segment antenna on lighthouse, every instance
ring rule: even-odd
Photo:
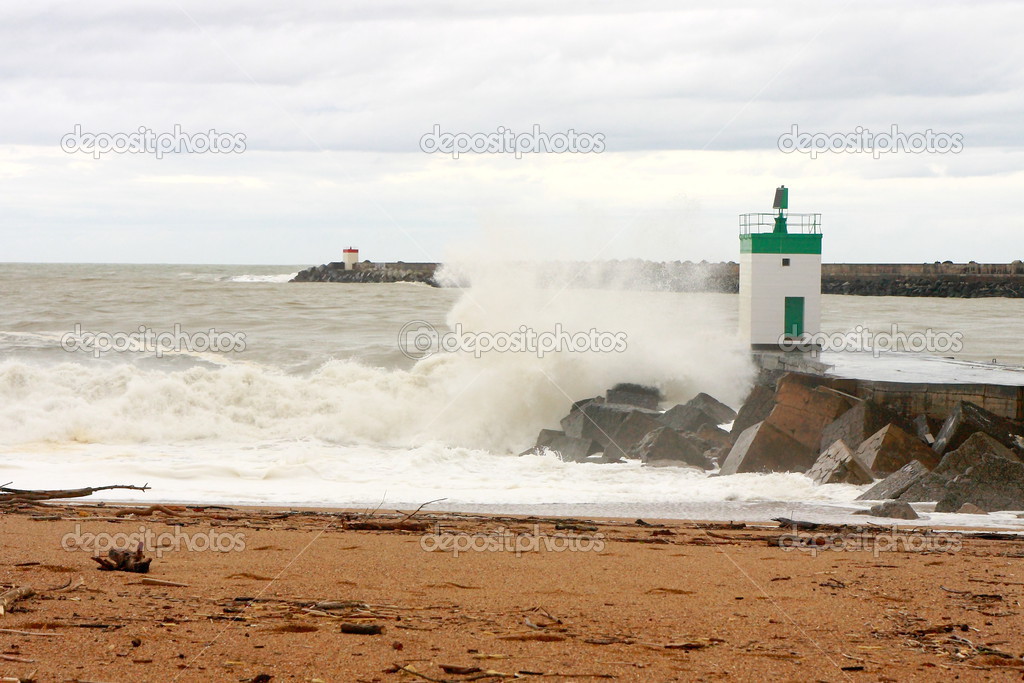
[[[773,209],[778,209],[778,214],[775,219],[775,224],[773,232],[776,234],[787,234],[787,221],[784,213],[788,210],[788,189],[783,185],[776,189],[773,205]]]

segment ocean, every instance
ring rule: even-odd
[[[762,520],[778,515],[848,521],[862,487],[842,485],[815,486],[799,473],[718,477],[673,468],[565,463],[550,455],[516,455],[532,445],[540,428],[556,428],[572,401],[601,393],[619,381],[658,385],[672,406],[703,390],[738,408],[755,372],[737,336],[735,295],[576,289],[569,280],[540,285],[516,268],[484,263],[459,272],[472,287],[433,288],[422,284],[341,284],[287,283],[302,266],[251,266],[0,264],[0,481],[22,489],[149,483],[150,492],[110,492],[101,499],[116,500],[407,509],[438,498],[437,509],[594,516]],[[823,331],[844,332],[858,327],[960,333],[964,343],[958,358],[1024,365],[1024,300],[824,296]],[[626,347],[610,351],[515,352],[403,354],[412,332],[552,330],[557,327],[622,334]],[[146,347],[141,330],[175,341],[158,351]],[[1007,512],[977,523],[1019,524]],[[935,524],[952,518],[932,514]]]

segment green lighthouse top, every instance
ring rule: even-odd
[[[783,185],[776,189],[773,207],[778,213],[749,213],[740,215],[740,229],[741,253],[770,253],[821,254],[820,213],[794,214],[788,212],[788,189]]]

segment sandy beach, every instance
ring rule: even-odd
[[[644,520],[541,519],[404,511],[361,512],[169,506],[152,509],[95,504],[53,505],[7,509],[0,517],[0,591],[29,586],[36,595],[14,602],[0,619],[0,681],[451,681],[508,679],[662,681],[743,679],[800,680],[998,680],[1021,676],[1024,539],[940,536],[876,526],[860,536],[851,528],[801,531],[776,526]],[[92,557],[104,542],[133,543],[141,537],[153,562],[147,574],[99,570]]]

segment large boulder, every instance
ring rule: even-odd
[[[720,473],[724,475],[748,472],[804,472],[815,463],[818,450],[809,448],[767,421],[763,421],[752,426],[740,434],[722,465]]]
[[[589,404],[594,403],[601,404],[605,402],[604,396],[598,396],[589,398],[578,400],[573,403],[570,409],[570,414],[579,410]]]
[[[645,436],[630,452],[631,457],[639,458],[645,465],[653,466],[676,465],[684,465],[708,470],[709,465],[702,448],[695,440],[668,427],[660,427]]]
[[[1017,454],[1017,458],[1024,458],[1024,426],[990,412],[973,403],[965,401],[957,401],[935,439],[934,450],[940,454],[957,449],[973,434],[979,432],[986,433]]]
[[[685,404],[679,404],[662,414],[658,419],[664,425],[676,430],[686,432],[695,432],[705,426],[717,427],[717,420],[697,407]]]
[[[628,457],[631,450],[649,433],[664,426],[654,416],[640,411],[632,411],[618,426],[612,436],[611,441],[605,449],[605,455],[611,458]]]
[[[854,512],[853,514],[909,520],[919,519],[919,516],[908,503],[904,502],[890,500],[873,506],[869,510],[865,510]]]
[[[836,441],[841,440],[851,449],[856,451],[864,441],[887,425],[898,421],[897,416],[889,409],[873,401],[861,401],[845,412],[832,422],[823,428],[819,448],[822,452]]]
[[[592,439],[604,446],[611,445],[614,433],[632,412],[645,412],[652,416],[660,415],[655,411],[650,411],[626,405],[599,403],[593,401],[573,411],[567,416],[561,420],[561,426],[566,435],[575,438]]]
[[[856,500],[881,500],[897,498],[919,480],[929,474],[929,469],[919,461],[914,459],[876,484],[859,496]]]
[[[563,432],[555,430],[543,429],[538,436],[535,447],[526,453],[535,453],[545,449],[556,452],[562,460],[573,462],[582,462],[587,460],[588,456],[602,451],[601,445],[595,440],[570,437]]]
[[[656,388],[632,383],[619,383],[606,392],[606,403],[621,404],[652,410],[658,409],[662,396],[660,390]]]
[[[935,453],[916,437],[891,424],[885,426],[862,443],[856,451],[856,457],[876,475],[888,475],[898,470],[912,460],[918,460],[927,468],[932,469],[939,463]]]
[[[820,444],[824,428],[834,421],[853,406],[856,399],[824,386],[812,387],[801,381],[786,379],[790,376],[785,376],[780,381],[775,397],[776,404],[765,421],[817,454],[820,449]]]
[[[1014,452],[1002,444],[992,436],[981,432],[976,432],[967,439],[955,452],[966,462],[978,461],[981,455],[989,455],[1017,461],[1018,459]]]
[[[858,461],[853,453],[842,440],[837,440],[822,452],[813,465],[806,473],[816,484],[823,484],[842,483],[860,485],[871,483],[874,479],[871,473],[863,464]]]
[[[698,394],[686,403],[685,405],[698,409],[713,418],[718,425],[729,423],[735,421],[737,414],[733,409],[709,395],[703,392]]]
[[[723,447],[727,449],[731,448],[733,441],[731,434],[717,426],[704,425],[697,430],[694,434],[698,439],[707,443],[709,447]]]
[[[955,512],[968,502],[988,512],[1000,510],[1024,510],[1024,464],[992,436],[976,432],[957,449],[945,455],[932,472],[917,481],[898,497],[901,501],[937,501],[935,512]]]
[[[731,429],[731,435],[735,439],[748,428],[768,417],[775,405],[775,391],[761,384],[755,384],[750,391],[739,411]]]

